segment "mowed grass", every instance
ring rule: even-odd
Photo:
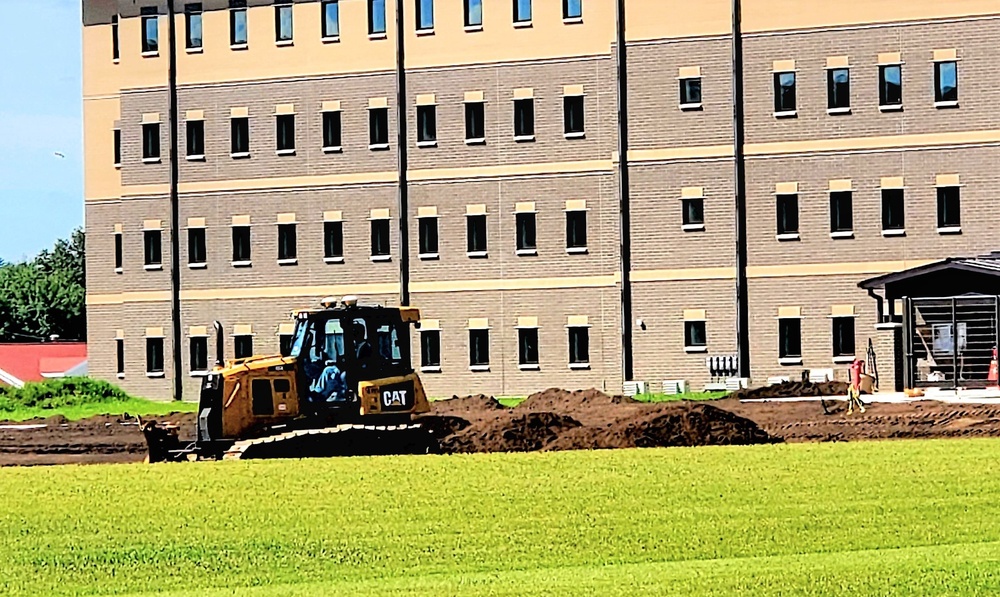
[[[165,402],[153,401],[137,398],[127,398],[129,399],[98,403],[80,404],[54,408],[35,407],[31,408],[20,408],[7,412],[0,412],[0,420],[17,421],[25,421],[33,419],[41,419],[61,415],[72,421],[79,420],[99,415],[121,415],[127,413],[131,415],[148,416],[165,416],[177,412],[188,413],[197,412],[198,404],[193,402]]]
[[[324,460],[0,469],[0,587],[9,595],[313,596],[318,595],[502,595],[986,595],[1000,592],[1000,475],[996,475],[999,440],[957,440],[505,455],[364,458]]]

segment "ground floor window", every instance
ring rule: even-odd
[[[800,360],[802,356],[801,343],[801,320],[798,318],[780,318],[778,327],[779,359],[786,360]]]

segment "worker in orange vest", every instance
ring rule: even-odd
[[[847,414],[852,415],[856,404],[858,409],[862,415],[866,411],[865,407],[860,398],[861,388],[861,381],[864,370],[864,362],[857,358],[852,364],[850,368],[850,383],[848,391],[848,403]]]

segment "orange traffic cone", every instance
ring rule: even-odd
[[[992,353],[988,376],[988,387],[996,389],[1000,389],[1000,367],[998,367],[998,351],[997,347],[994,347]]]

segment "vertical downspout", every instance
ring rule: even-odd
[[[621,341],[623,382],[633,381],[634,376],[632,290],[631,285],[631,231],[629,165],[628,95],[625,0],[617,0],[616,37],[618,128],[619,185],[621,306]]]
[[[737,318],[738,376],[742,378],[750,378],[749,311],[747,269],[748,256],[747,239],[746,176],[744,149],[744,121],[743,54],[741,24],[741,0],[732,0],[732,48],[734,143],[734,174],[736,219],[735,223],[736,241],[736,253],[735,258]]]
[[[174,0],[168,0],[169,34],[168,101],[169,153],[169,193],[170,209],[171,301],[173,383],[174,400],[183,400],[183,384],[181,334],[180,273],[179,236],[179,198],[178,191],[179,175],[178,152],[178,110],[177,87],[177,38],[176,34]]]
[[[409,240],[408,183],[407,111],[408,107],[406,89],[405,54],[405,35],[404,0],[396,0],[396,32],[397,36],[396,67],[397,140],[398,185],[397,196],[398,223],[400,252],[399,267],[400,293],[399,298],[401,307],[410,304]]]

